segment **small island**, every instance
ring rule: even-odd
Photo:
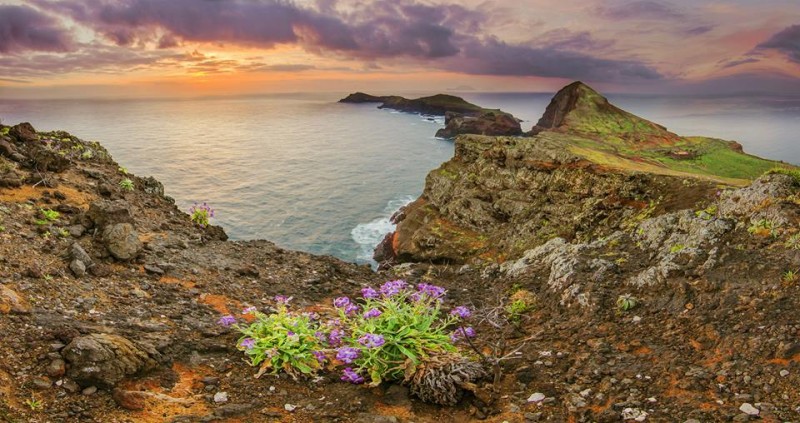
[[[410,100],[400,96],[373,96],[359,91],[339,100],[340,103],[360,104],[365,103],[380,103],[379,108],[432,116],[445,116],[445,127],[436,132],[436,137],[450,139],[462,134],[493,135],[519,135],[523,133],[520,125],[521,121],[510,114],[497,109],[487,109],[471,103],[460,97],[444,94],[440,94]]]

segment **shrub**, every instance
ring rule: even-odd
[[[214,217],[215,212],[205,201],[202,205],[194,204],[189,210],[190,217],[191,221],[203,227],[207,227],[210,223],[210,218]]]
[[[59,219],[61,214],[57,211],[49,209],[40,209],[41,219],[38,219],[34,222],[38,225],[46,225]]]
[[[424,283],[413,288],[403,281],[389,281],[378,288],[366,287],[362,289],[360,298],[339,297],[334,300],[332,312],[337,316],[323,321],[314,313],[301,313],[289,310],[289,300],[281,296],[276,297],[276,310],[268,315],[250,308],[244,311],[256,317],[254,323],[239,325],[233,316],[224,316],[219,323],[228,326],[232,325],[243,334],[236,345],[243,351],[253,366],[262,365],[259,373],[284,371],[292,376],[311,375],[325,369],[342,368],[341,380],[355,384],[368,383],[373,387],[384,381],[397,381],[410,380],[421,371],[430,372],[432,368],[466,368],[457,363],[470,362],[460,351],[456,346],[477,335],[473,328],[464,324],[472,312],[465,306],[456,307],[445,313],[443,309],[444,288]],[[431,367],[432,363],[453,363],[450,367]],[[470,376],[454,381],[470,382]],[[453,401],[454,395],[446,395],[448,403]],[[441,398],[435,394],[429,398]]]
[[[134,184],[132,180],[128,178],[125,178],[119,182],[119,186],[124,190],[129,191],[133,191],[134,187]]]
[[[638,304],[638,300],[630,294],[626,294],[624,295],[620,295],[617,300],[616,304],[618,311],[622,312],[626,312],[635,308]]]
[[[748,230],[749,233],[754,235],[767,237],[766,236],[774,238],[778,236],[778,230],[779,226],[772,221],[767,219],[760,219],[760,220],[751,222],[751,224]]]

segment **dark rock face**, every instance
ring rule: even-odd
[[[361,92],[357,92],[351,94],[344,98],[339,100],[340,103],[351,103],[355,104],[366,103],[381,103],[385,102],[389,98],[386,96],[375,96],[371,95]]]
[[[110,201],[100,200],[92,203],[85,216],[88,218],[89,227],[94,226],[99,228],[103,228],[107,225],[121,223],[133,223],[134,221],[131,211],[131,205],[123,200]]]
[[[39,138],[31,124],[27,122],[23,122],[14,126],[10,129],[9,134],[21,142],[34,142],[39,140]]]
[[[359,92],[350,95],[338,102],[345,103],[382,103],[378,108],[386,108],[411,113],[417,113],[426,115],[443,116],[448,112],[454,112],[472,116],[490,111],[474,104],[468,102],[462,98],[450,95],[442,94],[414,99],[408,99],[398,96],[374,96]]]
[[[490,135],[495,136],[512,136],[521,135],[522,132],[519,120],[509,114],[497,111],[489,111],[476,116],[466,116],[459,113],[451,112],[447,112],[445,116],[446,127],[437,131],[436,137],[450,139],[462,134]]]
[[[96,386],[104,388],[111,388],[125,378],[141,371],[146,371],[154,368],[158,363],[158,354],[153,351],[146,351],[124,337],[111,334],[99,333],[75,338],[63,349],[62,354],[70,365],[67,375],[83,387],[90,386]]]

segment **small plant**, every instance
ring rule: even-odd
[[[695,211],[695,216],[703,220],[711,220],[717,215],[718,209],[717,205],[711,205],[706,208],[702,210]]]
[[[669,250],[671,254],[675,254],[680,252],[684,250],[686,247],[685,245],[681,244],[677,244],[670,247],[670,250]]]
[[[789,176],[794,180],[795,184],[800,184],[800,169],[792,169],[781,167],[776,167],[765,172],[765,174],[781,174]]]
[[[40,209],[40,213],[41,219],[37,219],[34,224],[41,226],[46,225],[59,219],[61,214],[57,211],[49,209]]]
[[[797,281],[800,276],[797,271],[791,270],[787,270],[789,271],[784,272],[782,276],[782,281],[788,284]]]
[[[70,231],[65,228],[61,228],[58,233],[59,237],[64,238],[68,238],[70,235]]]
[[[778,236],[778,232],[777,230],[779,226],[772,221],[767,219],[760,219],[760,220],[752,222],[750,227],[748,229],[748,233],[758,236],[769,236],[774,238]]]
[[[625,294],[619,296],[616,302],[617,310],[620,312],[626,312],[635,308],[638,304],[638,300],[630,294]]]
[[[534,294],[529,291],[519,288],[509,297],[510,303],[505,307],[505,311],[508,321],[514,324],[518,324],[521,320],[523,315],[532,310],[536,301]]]
[[[129,191],[133,191],[134,189],[134,184],[132,180],[128,178],[125,178],[119,182],[119,186],[124,190]]]
[[[53,280],[53,276],[48,274],[45,274],[43,277],[45,281],[51,281]]]
[[[214,217],[215,212],[205,201],[202,205],[194,204],[189,210],[190,217],[191,221],[197,224],[202,227],[207,227],[210,223],[210,218]]]
[[[0,233],[5,232],[6,230],[5,226],[1,225],[0,226]]]
[[[785,247],[796,250],[800,250],[800,233],[799,233],[791,235],[785,242]]]
[[[30,397],[32,398],[26,400],[25,403],[32,411],[37,411],[43,408],[43,403],[39,400],[33,397]]]
[[[84,160],[88,160],[94,157],[94,155],[92,151],[90,150],[84,150],[80,157]]]
[[[128,174],[128,170],[124,167],[120,166],[118,169],[118,170],[121,174],[126,175]]]

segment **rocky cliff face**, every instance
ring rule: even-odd
[[[493,262],[518,257],[525,251],[558,236],[571,241],[588,241],[629,226],[642,218],[699,206],[708,201],[720,185],[741,185],[779,163],[744,155],[737,143],[701,138],[682,138],[658,125],[615,107],[584,83],[576,82],[558,91],[535,129],[535,137],[486,137],[466,135],[457,137],[454,157],[428,175],[423,195],[398,214],[396,231],[388,236],[378,250],[376,258],[387,263],[412,261],[444,263]]]
[[[519,120],[509,114],[497,111],[489,111],[473,116],[466,116],[462,114],[454,112],[447,112],[445,116],[445,127],[437,131],[436,137],[450,139],[463,134],[492,135],[496,135],[500,136],[505,135],[512,136],[521,135],[522,132]]]

